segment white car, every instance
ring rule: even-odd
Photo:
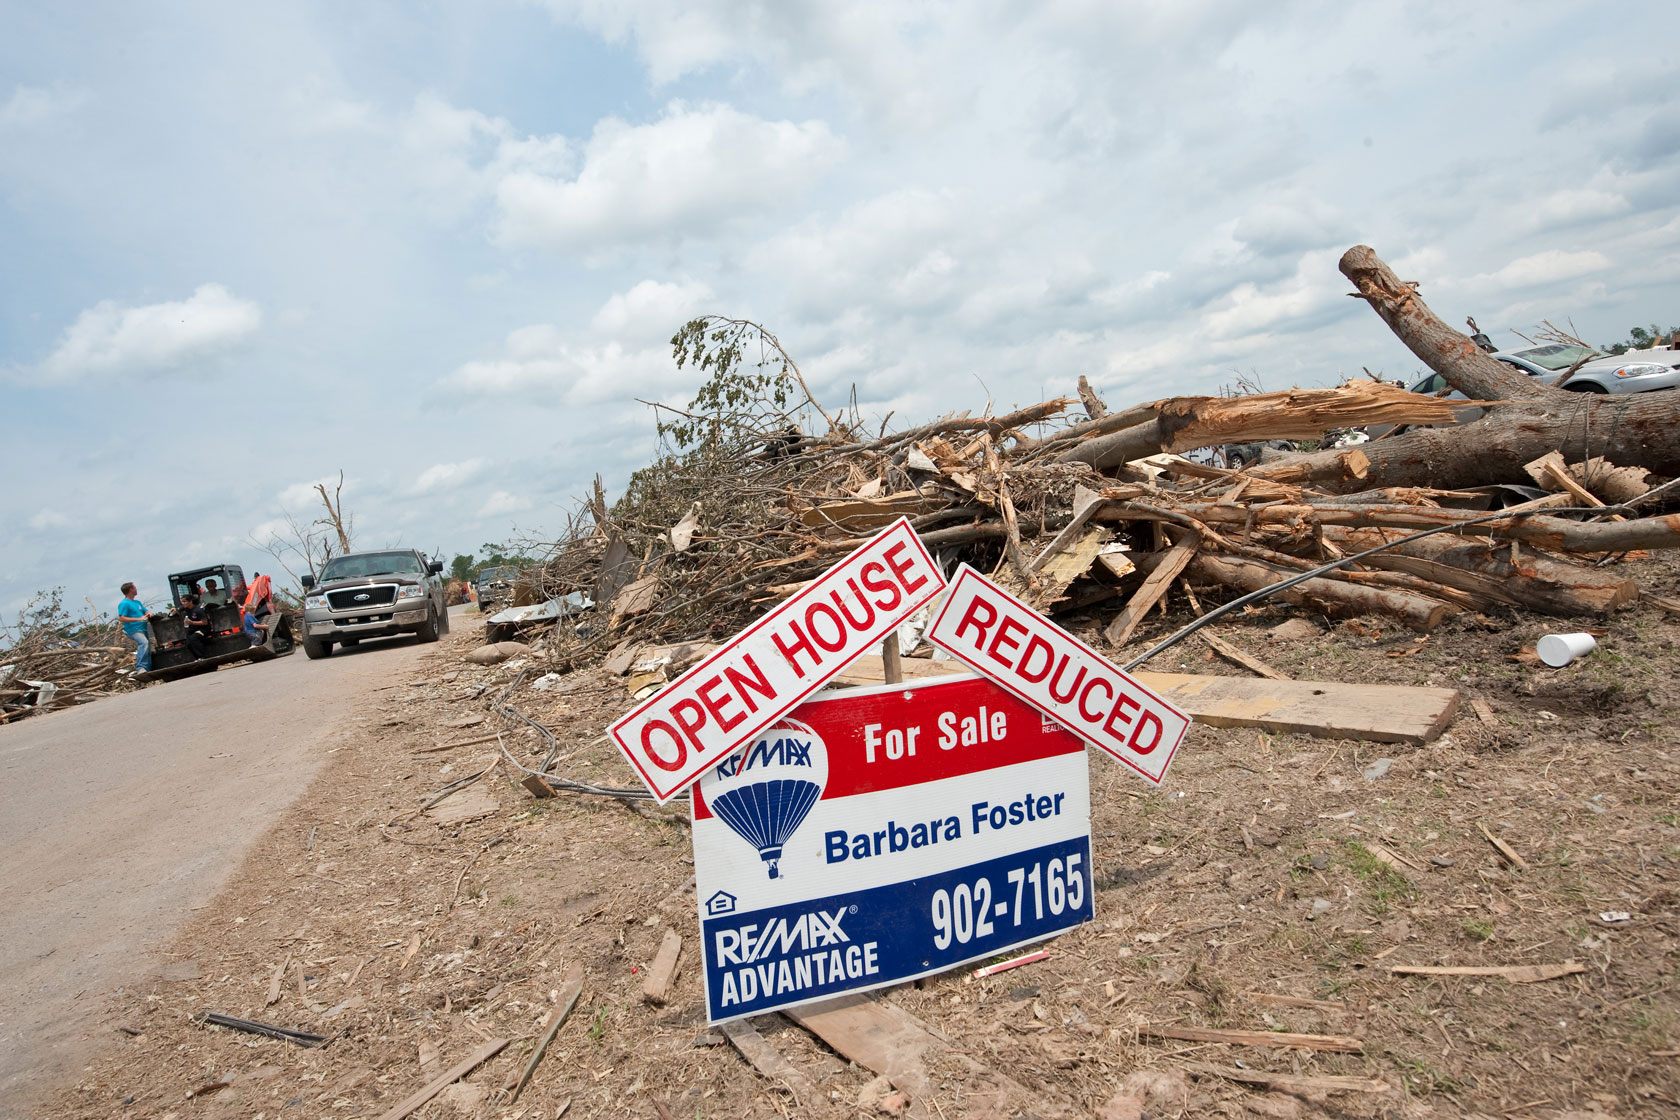
[[[1680,350],[1662,349],[1631,351],[1615,356],[1607,356],[1581,346],[1552,343],[1491,354],[1495,359],[1548,383],[1556,381],[1577,362],[1583,363],[1562,387],[1567,391],[1622,395],[1680,387]]]

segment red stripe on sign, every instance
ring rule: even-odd
[[[787,714],[821,737],[828,753],[828,778],[823,800],[910,786],[1085,750],[1084,742],[985,677],[978,676],[851,690],[807,702]],[[711,817],[702,792],[705,779],[693,787],[695,819]],[[761,737],[775,736],[774,726]]]

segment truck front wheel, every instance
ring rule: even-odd
[[[310,659],[321,659],[330,656],[332,649],[332,642],[312,637],[305,637],[303,644],[306,657]]]
[[[434,613],[428,608],[426,619],[416,628],[415,632],[420,642],[425,643],[437,642],[439,635],[437,620]]]

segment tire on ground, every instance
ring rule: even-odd
[[[425,620],[415,628],[415,632],[420,642],[426,643],[437,642],[439,635],[437,619],[429,607]]]
[[[326,640],[310,637],[304,637],[303,646],[307,659],[321,659],[330,656],[332,649],[332,643]]]

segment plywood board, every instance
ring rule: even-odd
[[[883,528],[901,516],[915,516],[927,512],[931,505],[929,500],[913,490],[879,498],[863,499],[847,499],[822,503],[801,513],[801,522],[808,527],[817,529],[836,527],[850,531],[860,531]]]

